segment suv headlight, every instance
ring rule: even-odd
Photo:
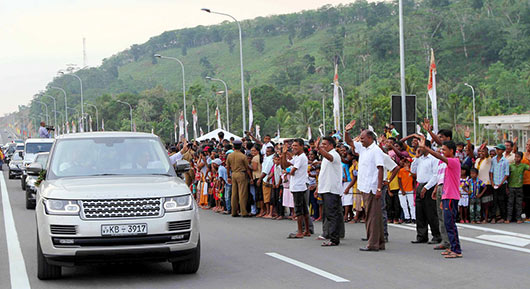
[[[47,214],[54,215],[78,215],[80,210],[80,208],[76,201],[68,200],[48,199],[44,199],[44,203],[45,209]]]
[[[169,197],[165,198],[164,204],[164,208],[166,212],[170,212],[181,211],[191,210],[193,207],[192,195],[185,195],[183,196],[173,197]]]

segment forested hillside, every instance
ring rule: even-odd
[[[305,136],[308,125],[312,126],[315,135],[322,118],[321,99],[326,96],[327,128],[331,127],[332,87],[334,60],[339,62],[339,82],[344,88],[347,118],[360,118],[359,125],[371,125],[379,130],[390,118],[390,95],[399,93],[399,53],[397,1],[373,3],[357,1],[343,6],[324,6],[320,9],[292,14],[263,17],[241,22],[244,42],[243,47],[246,87],[252,89],[255,123],[261,125],[263,133],[274,133],[279,125],[282,136]],[[530,5],[528,0],[405,0],[404,7],[407,93],[417,95],[418,118],[424,116],[430,48],[434,49],[438,69],[437,80],[441,128],[472,123],[471,90],[463,84],[468,82],[476,89],[478,115],[526,112],[530,106]],[[191,124],[192,103],[199,111],[199,125],[207,131],[206,102],[210,103],[211,123],[214,123],[215,102],[219,102],[222,118],[226,118],[224,95],[215,96],[215,92],[224,89],[221,83],[204,80],[208,76],[224,79],[229,87],[230,122],[232,131],[242,134],[238,33],[236,24],[228,21],[219,25],[166,31],[143,44],[134,44],[129,49],[107,58],[100,67],[83,69],[75,73],[83,79],[85,101],[98,105],[100,120],[104,118],[106,130],[129,130],[129,109],[113,99],[128,101],[133,105],[135,122],[139,131],[153,131],[167,140],[173,131],[173,124],[182,105],[182,75],[177,62],[152,57],[156,53],[181,59],[186,69],[188,120]],[[68,92],[68,106],[79,107],[79,83],[74,77],[62,76],[53,79],[49,85],[63,87]],[[58,110],[64,110],[61,91],[47,89],[46,94],[59,96]],[[31,114],[38,115],[42,107],[34,101],[30,106]],[[92,108],[85,107],[85,111],[93,114]]]

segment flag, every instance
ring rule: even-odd
[[[248,98],[249,116],[249,131],[252,130],[253,124],[253,111],[252,102],[251,91],[249,88]]]
[[[181,140],[185,135],[185,127],[183,111],[180,112],[179,121],[179,139]],[[175,142],[177,142],[176,135],[175,137]]]
[[[154,128],[151,129],[151,134],[154,134]]]
[[[204,134],[203,129],[202,131],[202,127],[199,128],[200,132],[200,133],[201,138]]]
[[[102,123],[101,130],[104,131],[105,131],[104,120],[105,119],[102,119]]]
[[[198,117],[196,109],[194,105],[192,107],[192,113],[193,125],[194,139],[197,139],[198,135],[197,134],[197,129]]]
[[[93,131],[92,128],[92,119],[90,115],[89,118],[89,131],[92,132]]]
[[[278,124],[277,131],[277,138],[279,141],[280,137],[280,127]]]
[[[261,139],[260,130],[260,126],[258,125],[255,126],[256,133],[256,137],[257,139]]]
[[[76,126],[74,121],[72,119],[72,133],[76,133]]]
[[[322,130],[323,125],[321,124],[319,127],[319,132],[321,137],[324,137],[324,134]]]
[[[311,140],[312,139],[312,135],[311,126],[308,126],[308,131],[307,132],[308,136],[308,140]]]
[[[66,122],[66,131],[69,135],[70,131],[70,123],[68,122]]]
[[[63,122],[62,127],[62,132],[63,134],[68,133],[65,129],[65,125]]]
[[[339,90],[338,85],[339,87],[338,78],[338,65],[336,62],[335,67],[335,73],[333,82],[334,86],[333,95],[333,109],[334,129],[337,131],[341,130],[340,129],[340,105],[339,94]]]
[[[370,125],[368,125],[368,130],[372,132],[374,132],[374,128]]]
[[[438,133],[438,114],[437,105],[436,82],[436,67],[435,63],[434,52],[432,48],[431,49],[431,58],[429,72],[428,92],[431,102],[431,107],[433,123],[433,129],[434,133]]]
[[[222,127],[220,114],[219,109],[217,106],[216,109],[215,114],[216,116],[218,129],[221,129]]]
[[[419,124],[417,124],[416,127],[416,133],[420,135],[423,135],[421,131],[421,128]]]

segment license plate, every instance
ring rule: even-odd
[[[102,225],[101,228],[101,235],[104,236],[122,236],[139,235],[143,235],[147,234],[147,224],[143,223],[139,223],[141,224],[135,224],[113,225]]]

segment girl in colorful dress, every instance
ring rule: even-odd
[[[461,168],[460,187],[459,185],[460,191],[460,195],[461,197],[458,204],[459,208],[460,218],[460,223],[469,223],[469,196],[468,192],[464,189],[468,180],[468,168],[464,166],[464,167]]]

